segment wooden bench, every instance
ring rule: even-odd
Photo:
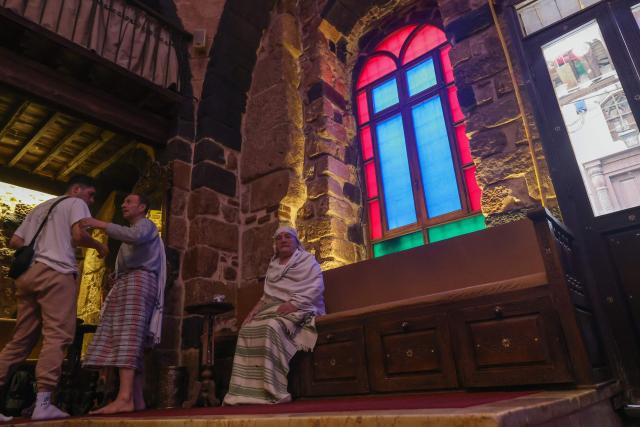
[[[299,353],[292,364],[290,387],[295,396],[323,396],[461,388],[562,384],[588,385],[609,377],[606,360],[598,335],[593,311],[578,272],[572,234],[542,209],[523,220],[325,272],[325,298],[328,314],[317,319],[319,338],[314,353]]]

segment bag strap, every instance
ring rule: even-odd
[[[54,208],[61,202],[66,199],[70,196],[66,196],[59,199],[55,202],[52,205],[48,211],[46,216],[40,225],[34,236],[29,244],[30,247],[33,247],[34,244],[36,239],[42,230],[47,221],[49,216]]]

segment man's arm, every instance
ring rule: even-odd
[[[8,244],[11,249],[18,249],[25,245],[25,242],[23,238],[15,234],[13,234]]]
[[[92,248],[97,250],[100,257],[105,257],[108,253],[108,247],[104,244],[92,238],[88,233],[85,228],[81,227],[80,220],[73,225],[71,229],[72,237],[72,241],[75,246],[87,248]]]

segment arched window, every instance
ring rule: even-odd
[[[484,218],[480,212],[481,192],[477,184],[462,112],[458,100],[449,53],[451,48],[443,32],[432,25],[408,25],[395,31],[379,42],[365,59],[355,80],[355,98],[359,138],[363,155],[368,214],[374,256],[379,256],[485,228]]]

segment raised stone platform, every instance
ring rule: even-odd
[[[182,427],[317,427],[380,426],[411,427],[418,426],[441,427],[558,427],[573,426],[622,427],[622,422],[611,405],[611,398],[619,392],[619,387],[613,383],[596,389],[590,389],[534,392],[525,396],[457,409],[447,408],[403,410],[332,412],[261,414],[244,415],[240,414],[226,415],[215,414],[217,407],[207,413],[201,410],[193,412],[183,410],[149,411],[131,416],[81,417],[64,420],[43,422],[30,422],[26,420],[17,420],[14,424],[25,426],[70,427],[164,427],[171,426]]]

